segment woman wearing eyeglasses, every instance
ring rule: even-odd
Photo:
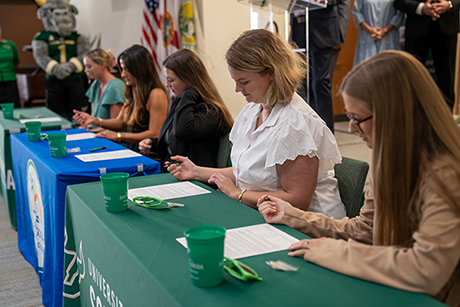
[[[337,220],[313,213],[302,212],[281,199],[269,195],[270,201],[259,200],[258,207],[267,222],[285,224],[303,232],[315,239],[299,241],[289,247],[291,256],[302,256],[306,260],[344,274],[404,290],[427,294],[450,306],[460,306],[460,131],[445,103],[442,94],[423,65],[415,58],[407,53],[399,51],[385,51],[374,56],[355,67],[345,78],[341,87],[341,93],[350,121],[349,131],[360,135],[369,147],[373,149],[370,183],[360,215],[352,219]]]
[[[246,99],[248,103],[239,114],[231,130],[230,137],[232,144],[231,159],[233,167],[220,169],[197,166],[184,157],[176,156],[171,158],[180,162],[169,165],[168,169],[177,179],[184,180],[194,179],[217,185],[219,191],[249,206],[256,208],[258,198],[268,192],[288,200],[299,209],[313,211],[340,218],[345,217],[345,208],[341,201],[333,168],[341,159],[335,138],[327,126],[309,105],[296,93],[296,89],[305,75],[304,70],[305,64],[289,45],[277,35],[267,30],[259,29],[244,32],[231,46],[227,52],[226,58],[230,75],[235,81],[235,91],[240,92]]]

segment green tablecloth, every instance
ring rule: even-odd
[[[65,249],[64,306],[247,306],[296,306],[300,305],[323,306],[438,306],[443,305],[426,295],[402,291],[339,274],[307,262],[300,258],[292,258],[284,251],[240,259],[256,270],[265,281],[243,283],[224,272],[224,282],[219,286],[212,288],[197,288],[190,283],[186,249],[174,239],[182,236],[186,228],[201,224],[214,224],[223,226],[228,229],[264,223],[262,216],[256,211],[218,192],[178,199],[186,207],[167,210],[151,210],[130,203],[129,210],[121,213],[109,213],[105,211],[101,184],[98,182],[67,187],[66,210],[66,231],[67,237]],[[134,188],[176,182],[169,173],[130,179],[130,188]],[[282,260],[299,267],[297,272],[275,271],[264,263],[268,260]],[[284,225],[277,225],[278,228],[299,239],[307,236]]]
[[[10,134],[25,132],[25,125],[21,123],[17,118],[19,113],[25,116],[26,119],[30,119],[38,117],[42,119],[50,117],[56,117],[60,119],[59,121],[47,122],[42,122],[42,130],[49,130],[68,129],[73,128],[73,124],[56,113],[45,107],[41,107],[37,108],[18,108],[14,110],[14,115],[15,119],[5,119],[2,112],[0,112],[0,142],[1,146],[0,155],[0,182],[0,190],[9,211],[11,225],[15,229],[17,228],[16,213],[15,186],[13,173],[13,169],[11,153]]]

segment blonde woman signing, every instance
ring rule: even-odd
[[[267,222],[285,224],[305,233],[315,239],[300,241],[290,246],[290,256],[302,256],[306,260],[335,271],[362,279],[409,291],[425,293],[451,306],[460,306],[460,133],[439,89],[422,63],[408,53],[397,51],[384,51],[357,65],[345,78],[341,87],[341,92],[350,121],[349,131],[360,135],[367,145],[373,150],[369,189],[359,216],[349,219],[336,220],[319,214],[300,211],[281,199],[269,195],[270,201],[259,200],[259,210]]]
[[[148,138],[158,138],[161,127],[166,117],[168,108],[168,100],[165,89],[160,80],[156,70],[153,58],[147,49],[139,45],[134,45],[126,50],[118,56],[118,63],[122,71],[121,75],[125,82],[125,88],[124,93],[126,101],[122,109],[117,118],[104,120],[80,111],[74,110],[74,119],[84,126],[94,124],[106,129],[102,132],[97,133],[96,137],[103,137],[115,141],[127,143],[127,147],[135,151],[139,151],[138,146],[139,141]],[[122,132],[124,128],[129,128],[129,132]]]
[[[185,157],[175,156],[171,158],[181,162],[172,164],[167,168],[175,177],[181,180],[195,179],[217,185],[221,192],[255,209],[258,198],[269,190],[271,194],[287,199],[296,206],[304,210],[319,212],[339,218],[345,217],[345,209],[340,199],[337,182],[334,176],[333,167],[341,158],[334,136],[321,119],[296,92],[297,87],[305,76],[304,71],[305,64],[301,59],[285,41],[270,31],[260,29],[245,32],[233,43],[227,52],[226,57],[229,71],[236,84],[236,91],[241,92],[248,102],[236,119],[230,134],[230,140],[233,144],[231,158],[233,167],[220,169],[197,166]]]
[[[99,122],[104,119],[117,118],[123,106],[125,100],[124,95],[124,84],[122,80],[115,77],[115,76],[109,72],[113,65],[112,58],[110,53],[98,48],[86,53],[83,59],[85,67],[85,72],[90,80],[94,80],[85,94],[92,105],[92,116],[102,119]]]

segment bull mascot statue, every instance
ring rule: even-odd
[[[83,61],[84,54],[89,51],[90,45],[88,38],[76,32],[76,20],[75,16],[78,12],[77,8],[73,5],[64,0],[36,0],[36,3],[40,6],[37,11],[37,16],[43,23],[45,31],[39,31],[34,37],[32,43],[33,55],[37,65],[45,71],[47,75],[46,90],[46,106],[67,119],[71,119],[73,113],[73,109],[88,111],[89,107],[88,99],[85,95],[87,86],[83,77],[84,66]]]

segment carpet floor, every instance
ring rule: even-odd
[[[40,285],[38,276],[33,268],[23,257],[18,248],[17,236],[17,232],[11,227],[8,210],[2,197],[0,197],[0,306],[11,307],[31,307],[42,306],[42,290]]]

